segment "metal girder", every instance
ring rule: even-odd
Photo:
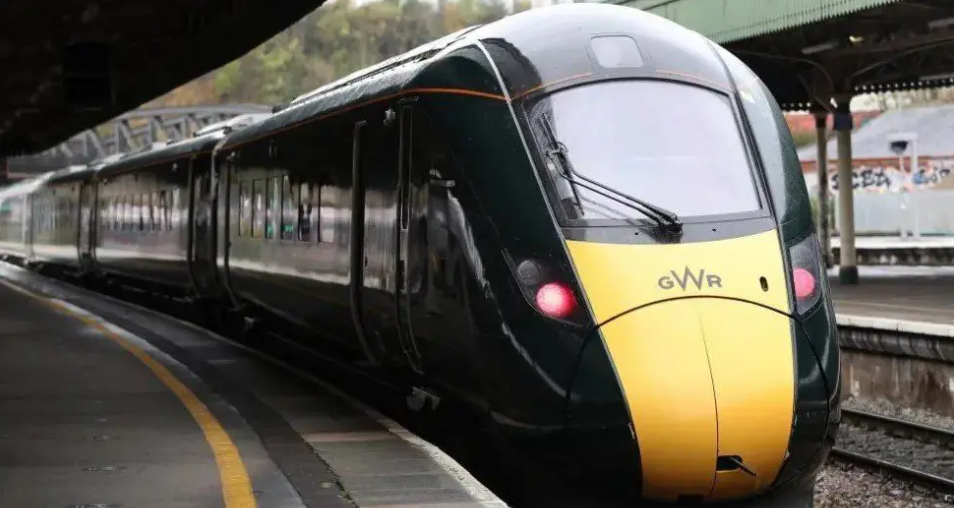
[[[604,2],[633,7],[664,17],[702,34],[719,43],[727,43],[779,32],[868,9],[898,2],[903,0],[683,0],[603,0]]]
[[[829,107],[832,97],[844,98],[854,94],[948,86],[954,84],[954,59],[954,1],[944,0],[605,0],[653,12],[710,37],[750,65],[772,91],[784,109],[793,110]]]
[[[102,125],[80,132],[57,146],[35,155],[8,158],[8,173],[20,176],[33,175],[75,164],[83,164],[115,154],[140,149],[157,142],[174,141],[192,136],[198,130],[210,124],[226,120],[244,114],[270,112],[271,108],[263,105],[249,104],[229,104],[225,105],[167,108],[148,108],[127,112]]]

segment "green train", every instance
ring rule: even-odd
[[[456,33],[299,97],[269,115],[156,149],[52,176],[0,193],[0,252],[35,265],[67,265],[90,280],[123,278],[158,292],[191,299],[204,314],[262,322],[341,362],[428,398],[457,401],[483,419],[516,474],[542,475],[573,496],[596,492],[631,506],[648,503],[744,502],[748,506],[811,507],[814,482],[838,431],[840,366],[834,314],[800,165],[782,113],[766,86],[736,57],[695,32],[635,9],[599,4],[575,4],[536,9]],[[48,224],[67,229],[46,235]]]

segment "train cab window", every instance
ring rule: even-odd
[[[306,183],[299,184],[299,201],[297,207],[298,241],[307,242],[311,242],[312,220],[312,200],[314,199],[311,194],[311,185]],[[317,190],[317,186],[314,188]]]
[[[239,183],[239,223],[238,236],[243,237],[251,237],[252,213],[252,199],[250,190],[251,182],[244,181]]]
[[[296,236],[297,214],[297,208],[298,200],[295,196],[298,186],[292,187],[290,183],[289,175],[282,176],[281,199],[281,240],[294,240]]]
[[[265,225],[265,189],[263,180],[254,180],[252,183],[253,198],[252,237],[262,239]]]
[[[628,196],[644,200],[673,212],[681,218],[757,212],[761,207],[753,172],[729,97],[700,87],[665,81],[608,81],[559,91],[538,101],[532,108],[530,118],[545,169],[563,207],[566,218],[589,225],[611,225],[647,217],[629,204]],[[598,189],[594,182],[609,189]]]

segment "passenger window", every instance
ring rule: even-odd
[[[278,177],[270,177],[267,179],[265,221],[265,239],[273,239],[276,237],[275,232],[275,223],[279,222],[280,214],[280,189]]]
[[[109,209],[107,200],[103,200],[99,205],[99,211],[97,227],[102,230],[108,230],[109,226],[108,219],[108,213]]]
[[[171,231],[173,227],[171,215],[172,211],[172,196],[169,191],[164,191],[164,220],[166,227],[166,231]]]
[[[112,213],[113,229],[117,231],[122,231],[121,197],[114,197],[112,201]]]
[[[318,229],[318,241],[324,243],[333,243],[335,240],[335,233],[334,229],[335,221],[336,209],[339,199],[339,189],[331,185],[321,185],[316,202],[319,208]]]
[[[170,219],[170,229],[179,229],[181,221],[181,194],[179,188],[172,188],[172,197]]]
[[[166,215],[165,217],[166,202],[165,204],[166,196],[166,191],[162,190],[162,191],[157,192],[156,196],[157,204],[157,214],[156,218],[157,222],[157,231],[161,232],[165,230],[165,222]]]
[[[299,200],[297,209],[298,219],[298,240],[302,242],[311,242],[311,228],[312,230],[311,219],[312,215],[311,188],[310,184],[304,183],[299,185]]]
[[[155,232],[159,230],[160,216],[159,209],[159,205],[160,201],[158,192],[154,192],[150,194],[151,204],[151,231]]]
[[[146,195],[142,194],[136,195],[136,205],[137,227],[136,225],[138,231],[144,231],[144,224],[147,219],[146,208]]]
[[[243,237],[247,237],[251,236],[252,211],[250,189],[250,182],[242,181],[239,186],[239,223],[238,236]]]
[[[122,209],[123,213],[123,231],[128,231],[132,229],[133,219],[133,213],[132,198],[129,196],[124,196]]]
[[[296,235],[295,233],[297,220],[296,219],[297,212],[296,207],[298,200],[294,192],[298,187],[293,188],[290,184],[289,175],[282,176],[281,200],[281,240],[294,240]]]
[[[253,227],[252,236],[255,238],[262,238],[264,229],[265,213],[264,194],[265,192],[263,180],[253,180]]]
[[[143,195],[143,203],[142,207],[143,211],[143,231],[151,232],[153,228],[152,197],[152,193],[147,193]]]

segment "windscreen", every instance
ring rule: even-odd
[[[743,142],[728,97],[691,85],[655,80],[627,80],[605,82],[568,89],[543,98],[532,108],[530,117],[535,137],[567,218],[595,225],[637,220],[647,218],[624,195],[650,203],[674,213],[682,219],[757,211],[761,207]]]

